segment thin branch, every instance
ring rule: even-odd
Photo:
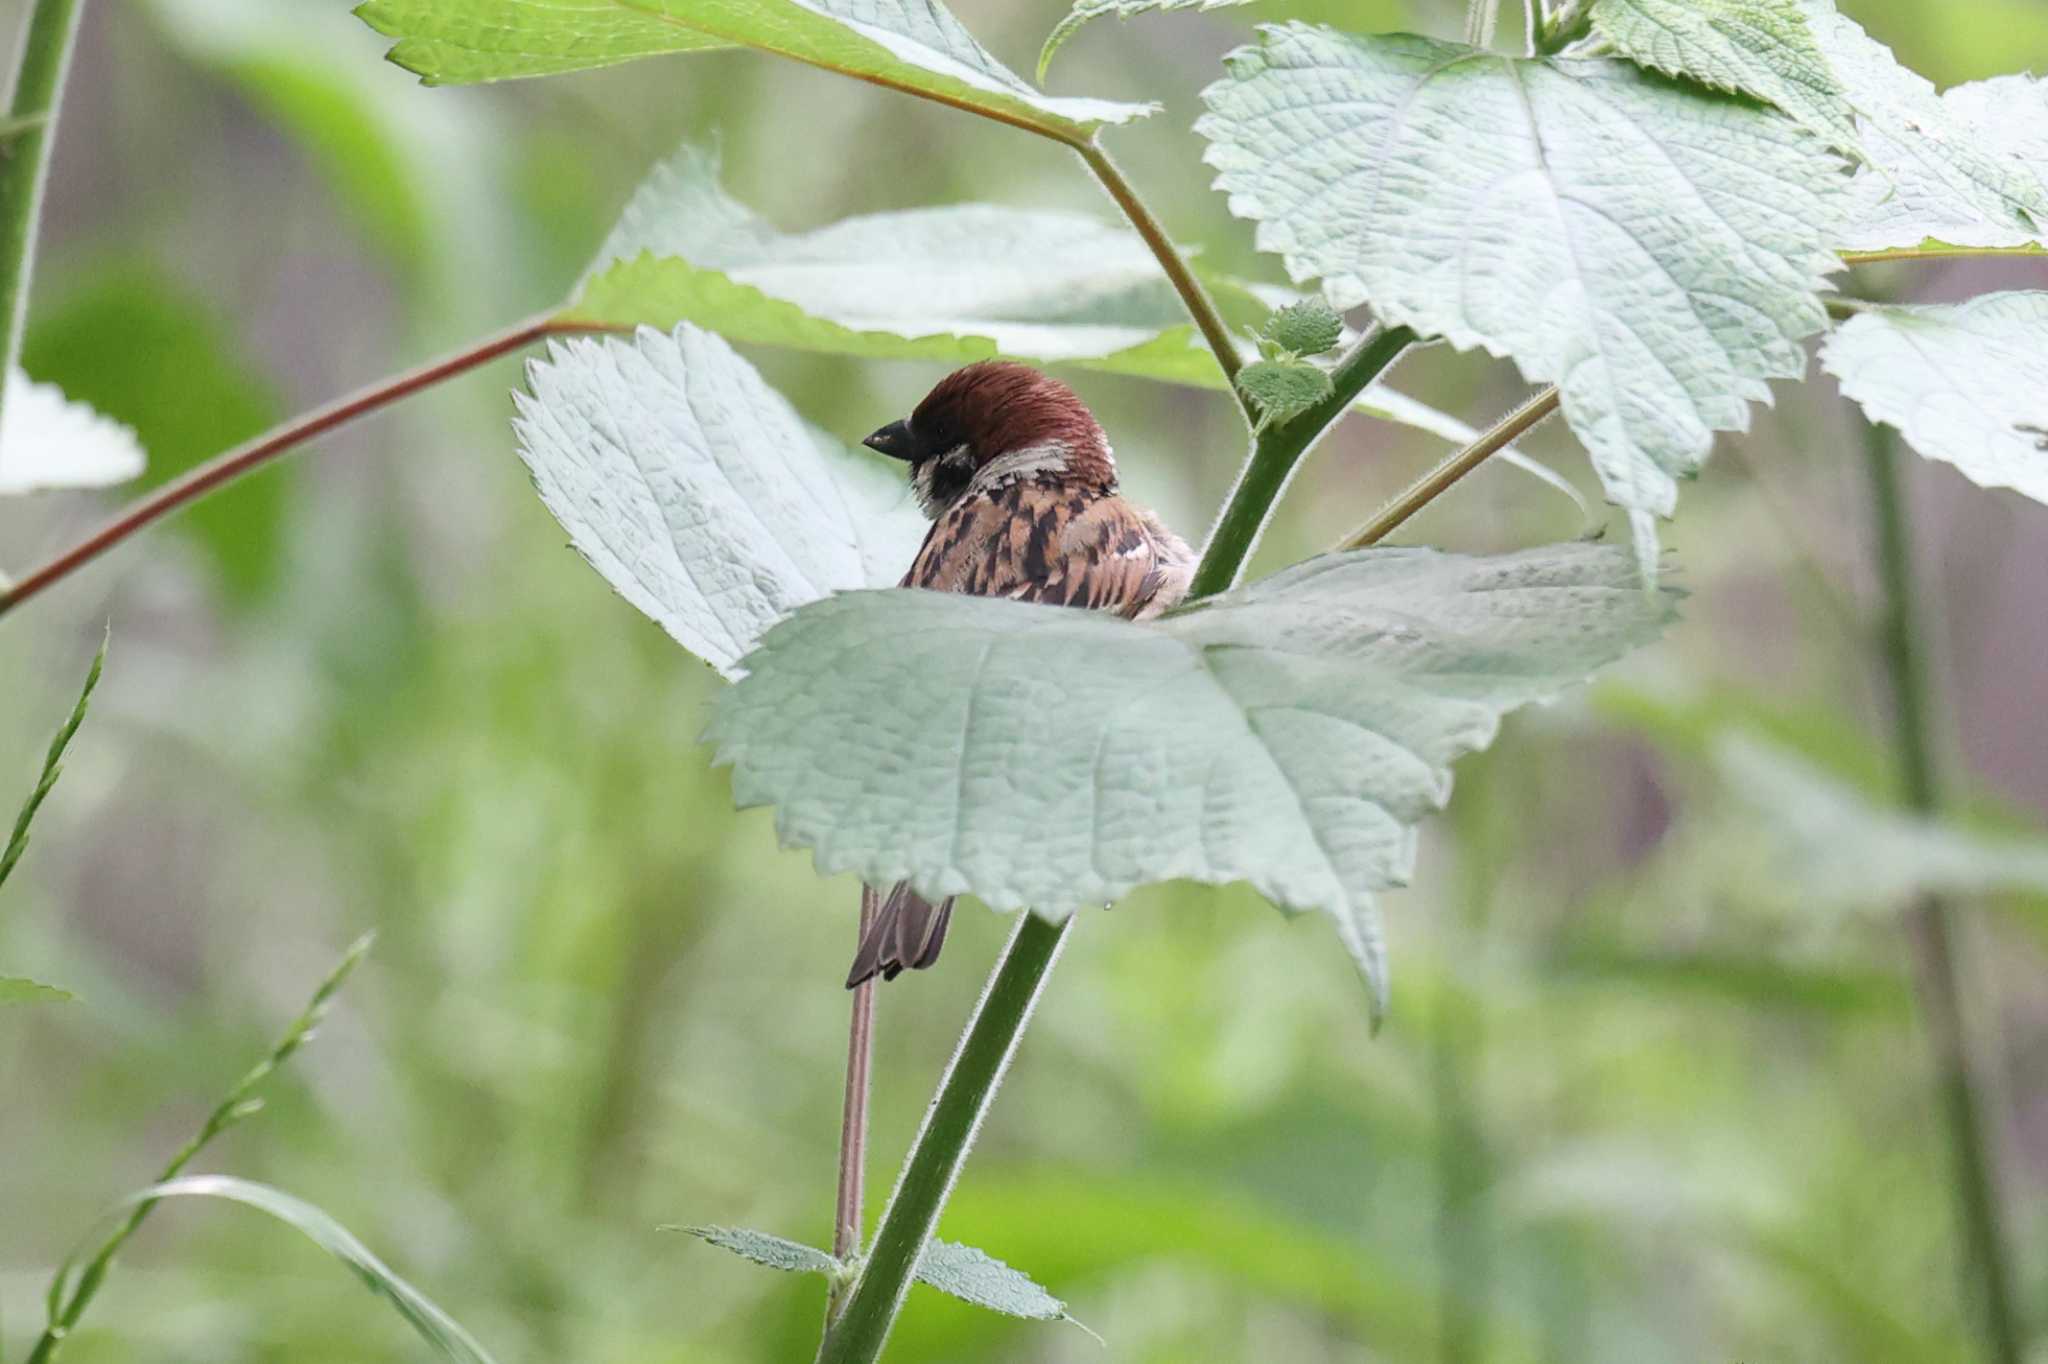
[[[1985,1102],[1970,1045],[1952,938],[1950,905],[1940,896],[1927,893],[1912,906],[1907,919],[1918,997],[1934,1055],[1938,1093],[1946,1120],[1960,1230],[1965,1249],[1962,1292],[1978,1313],[1988,1360],[1998,1364],[2019,1364],[2024,1355],[2013,1270],[1984,1115]],[[1878,554],[1885,595],[1884,661],[1893,696],[1893,719],[1904,797],[1910,809],[1933,814],[1942,803],[1932,735],[1933,702],[1925,644],[1925,626],[1915,579],[1905,495],[1899,481],[1896,441],[1888,427],[1867,423],[1867,467],[1879,542]]]
[[[1339,544],[1338,549],[1353,550],[1376,544],[1499,450],[1514,442],[1558,409],[1559,393],[1553,386],[1536,394],[1463,449],[1454,452],[1396,497],[1374,517]]]
[[[424,365],[378,381],[346,397],[306,413],[196,467],[138,500],[109,523],[0,591],[0,616],[66,577],[146,527],[213,490],[256,469],[303,444],[395,402],[551,335],[620,331],[604,325],[558,321],[542,315],[486,337]]]
[[[853,990],[842,1115],[833,1256],[844,1264],[860,1254],[863,1240],[863,1192],[874,1025],[875,980],[871,977]],[[878,892],[866,885],[862,887],[857,942],[864,941],[878,914]],[[836,1318],[850,1285],[835,1282],[828,1303],[827,1327]]]
[[[1272,509],[1305,454],[1371,381],[1387,370],[1416,339],[1415,333],[1404,326],[1366,332],[1339,361],[1332,372],[1333,392],[1316,406],[1287,421],[1261,430],[1204,550],[1189,590],[1190,601],[1225,590],[1234,585],[1271,515]]]
[[[1233,338],[1206,289],[1130,183],[1125,178],[1096,137],[1073,146],[1153,253],[1236,393],[1235,378],[1242,362]],[[1238,393],[1239,403],[1251,417],[1248,401]]]

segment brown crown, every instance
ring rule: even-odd
[[[1107,487],[1115,483],[1115,471],[1104,432],[1084,403],[1067,385],[1026,365],[1005,361],[986,361],[960,369],[939,382],[915,410],[909,422],[921,445],[936,454],[966,443],[976,466],[1031,445],[1058,442],[1066,447],[1068,475]]]

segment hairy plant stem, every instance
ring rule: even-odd
[[[1960,1235],[1963,1242],[1962,1289],[1967,1307],[1978,1313],[1986,1360],[1999,1364],[2021,1364],[2023,1353],[2013,1279],[1975,1061],[1971,1052],[1953,943],[1950,906],[1943,897],[1927,893],[1909,908],[1906,925],[1915,967],[1916,991],[1932,1049],[1938,1094],[1947,1130]],[[1885,607],[1882,635],[1883,659],[1892,694],[1893,721],[1904,797],[1910,808],[1931,815],[1942,801],[1932,735],[1933,700],[1924,641],[1924,623],[1913,565],[1905,491],[1900,482],[1896,441],[1888,428],[1873,423],[1866,426],[1867,470],[1876,525]]]
[[[12,373],[20,349],[42,198],[47,179],[49,147],[55,131],[56,115],[79,22],[79,0],[34,0],[27,15],[0,153],[0,327],[0,403],[4,403],[5,376]]]
[[[1236,388],[1235,379],[1242,362],[1233,338],[1204,286],[1096,137],[1071,144],[1154,255],[1216,359],[1248,419],[1253,416],[1247,399]]]
[[[1255,436],[1253,449],[1210,536],[1188,593],[1189,601],[1227,590],[1236,582],[1270,516],[1272,509],[1303,456],[1373,379],[1388,369],[1417,338],[1406,326],[1368,331],[1338,362],[1332,373],[1333,391],[1329,397],[1289,421],[1266,428]]]
[[[1556,387],[1546,388],[1518,407],[1467,446],[1451,454],[1396,497],[1366,523],[1337,546],[1341,550],[1354,550],[1378,543],[1492,455],[1512,443],[1557,410],[1560,396]]]
[[[878,1358],[914,1279],[916,1268],[1066,938],[1071,920],[1055,925],[1025,910],[944,1076],[878,1228],[875,1240],[841,1312],[828,1328],[817,1357],[819,1364],[865,1364]]]
[[[314,439],[366,415],[511,352],[551,336],[624,330],[598,324],[566,322],[542,315],[484,337],[436,360],[378,381],[350,395],[306,413],[204,463],[139,499],[105,525],[0,591],[1,616],[150,525],[191,502]]]

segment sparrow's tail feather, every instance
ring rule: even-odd
[[[884,897],[880,909],[859,944],[846,984],[850,990],[879,974],[885,980],[893,980],[902,970],[928,968],[938,959],[954,903],[952,896],[934,906],[904,884],[900,883]]]

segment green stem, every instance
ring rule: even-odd
[[[551,336],[624,330],[601,325],[561,321],[542,315],[477,340],[459,350],[421,366],[378,381],[353,394],[299,416],[194,468],[136,501],[107,524],[0,591],[0,617],[146,527],[221,486],[259,468],[283,454],[366,415],[515,350]]]
[[[7,141],[0,149],[0,327],[0,401],[4,401],[4,376],[11,373],[19,354],[42,197],[47,178],[48,150],[55,126],[55,117],[79,21],[78,0],[34,0],[24,35],[22,51],[6,119]]]
[[[183,1146],[152,1182],[152,1187],[170,1182],[215,1137],[261,1109],[254,1092],[312,1036],[337,993],[371,947],[374,932],[359,938],[317,988],[309,1002],[265,1058],[246,1073],[208,1117],[198,1133]],[[77,1324],[109,1272],[117,1253],[153,1211],[157,1200],[151,1199],[137,1203],[107,1238],[66,1296],[63,1270],[52,1284],[48,1304],[49,1324],[32,1349],[25,1364],[47,1364]]]
[[[917,1263],[932,1233],[1063,944],[1071,920],[1055,925],[1026,910],[955,1054],[920,1131],[854,1288],[821,1345],[817,1364],[865,1364],[878,1358],[914,1279]]]
[[[1151,212],[1096,138],[1071,144],[1095,175],[1155,257],[1215,357],[1247,417],[1252,416],[1248,401],[1236,388],[1235,379],[1242,362],[1234,340],[1208,292]]]
[[[1950,907],[1941,896],[1922,895],[1907,914],[1918,996],[1933,1052],[1939,1096],[1948,1134],[1959,1225],[1964,1246],[1963,1293],[1979,1312],[1986,1359],[1997,1364],[2020,1364],[2023,1356],[2010,1261],[1974,1062],[1969,1047],[1953,944]],[[1867,465],[1879,543],[1879,562],[1885,596],[1883,652],[1893,698],[1893,716],[1904,798],[1911,809],[1931,815],[1941,801],[1931,730],[1932,692],[1923,641],[1924,627],[1913,567],[1905,491],[1900,482],[1896,443],[1888,427],[1867,426]]]
[[[1252,451],[1210,537],[1190,587],[1189,600],[1219,593],[1234,585],[1269,518],[1273,508],[1303,456],[1373,379],[1390,367],[1417,337],[1406,326],[1369,331],[1341,358],[1332,374],[1333,392],[1319,404],[1288,421],[1265,429],[1256,436]]]

